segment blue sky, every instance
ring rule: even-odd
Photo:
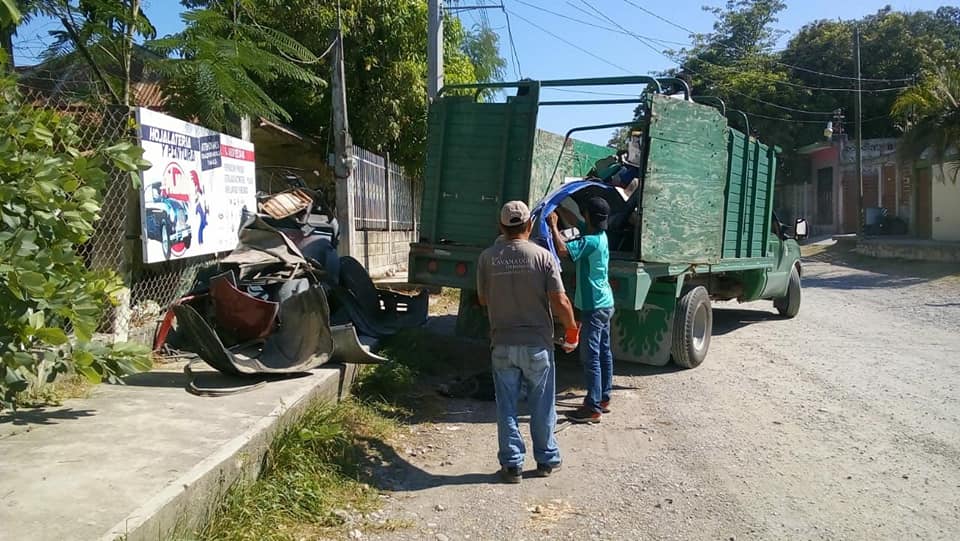
[[[679,0],[655,2],[647,0],[576,0],[502,0],[509,15],[519,66],[512,60],[505,15],[499,8],[459,12],[467,26],[487,22],[501,35],[501,54],[510,60],[507,79],[514,79],[519,75],[535,79],[545,79],[623,75],[629,73],[642,75],[676,66],[672,62],[625,33],[598,29],[545,12],[540,7],[574,18],[608,27],[614,25],[591,10],[592,6],[636,33],[671,42],[689,43],[688,32],[678,26],[701,32],[711,31],[713,15],[703,11],[701,5],[723,6],[724,0]],[[938,0],[787,0],[788,8],[781,14],[777,27],[787,32],[781,44],[806,23],[819,19],[855,19],[889,5],[900,11],[932,10],[951,2]],[[544,107],[540,115],[540,127],[561,134],[575,126],[624,121],[631,118],[632,105],[608,106]],[[145,0],[145,11],[162,35],[178,31],[182,25],[179,16],[181,9],[178,0]],[[16,41],[19,63],[28,62],[42,50],[48,30],[56,26],[48,21],[39,20],[21,29]],[[600,143],[606,143],[610,130],[580,134],[579,138]],[[493,4],[498,0],[447,0],[447,6]],[[544,97],[552,99],[574,99],[582,96],[553,90],[544,92]],[[636,94],[639,89],[619,88],[611,92]],[[641,6],[663,18],[656,18],[630,4]],[[869,66],[864,66],[864,76],[869,77]],[[550,31],[551,35],[533,25]],[[661,49],[672,46],[664,43]]]

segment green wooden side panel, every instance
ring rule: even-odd
[[[567,140],[564,148],[564,136],[543,130],[536,131],[530,180],[530,198],[528,203],[532,205],[540,201],[548,192],[561,184],[566,177],[581,177],[586,175],[593,167],[596,162],[613,154],[613,150],[607,147],[573,139]]]
[[[723,259],[765,257],[770,255],[767,250],[769,237],[776,166],[776,151],[734,129],[729,129],[727,149],[730,156],[726,176],[725,204],[723,234]]]
[[[434,244],[447,243],[472,246],[487,246],[496,238],[498,212],[503,203],[510,200],[521,200],[533,205],[543,197],[556,167],[553,187],[557,187],[565,176],[585,176],[596,161],[610,155],[612,151],[605,147],[571,139],[566,143],[559,168],[556,161],[564,144],[563,136],[536,129],[538,92],[533,87],[526,96],[508,98],[507,103],[478,103],[468,97],[448,96],[437,100],[431,106],[428,119],[428,143],[421,217],[421,241]]]
[[[717,110],[710,107],[656,95],[651,100],[652,117],[649,132],[649,153],[643,197],[643,223],[641,237],[641,257],[642,261],[672,263],[713,263],[719,261],[722,255],[725,192],[729,163],[727,123]]]
[[[478,103],[468,97],[444,97],[432,103],[428,118],[428,140],[424,190],[421,211],[421,240],[434,243],[450,243],[479,246],[489,244],[497,236],[497,214],[503,202],[515,199],[528,200],[530,168],[537,114],[538,91],[533,87],[526,96],[510,98],[506,103]]]

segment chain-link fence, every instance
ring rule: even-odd
[[[198,270],[212,260],[213,256],[147,265],[143,263],[140,218],[140,196],[129,173],[114,169],[109,171],[109,180],[101,196],[101,216],[89,241],[76,248],[88,267],[95,270],[111,270],[122,274],[129,293],[121,297],[119,306],[108,311],[101,322],[100,331],[105,339],[150,342],[158,318],[169,303],[187,291],[192,285]],[[22,83],[19,88],[26,105],[55,111],[75,123],[80,141],[80,152],[136,139],[136,128],[133,110],[128,107],[107,105],[95,96]]]
[[[105,314],[100,330],[104,338],[150,342],[158,320],[168,305],[191,288],[199,270],[215,259],[213,255],[153,264],[143,263],[140,193],[134,188],[130,174],[112,169],[102,197],[101,216],[89,241],[76,249],[90,269],[114,270],[123,276],[128,292],[117,307]],[[376,249],[383,252],[381,267],[399,265],[406,260],[405,249],[415,235],[418,195],[415,182],[399,166],[380,156],[356,146],[353,155],[357,158],[354,225],[357,231],[384,232],[385,238],[367,244],[383,244]],[[39,79],[34,77],[21,79],[20,89],[27,105],[56,111],[76,124],[82,152],[126,141],[135,141],[137,132],[133,108],[109,105],[96,91],[96,85],[85,84],[83,92],[78,92],[54,79]],[[271,166],[258,168],[258,189],[267,193],[281,191],[305,181],[310,185],[310,172],[288,167]],[[146,86],[147,97],[137,95],[136,102],[154,106],[155,87]],[[366,260],[375,251],[364,246]]]

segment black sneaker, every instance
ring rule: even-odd
[[[499,476],[502,481],[509,484],[517,484],[521,482],[522,476],[522,469],[519,467],[511,467],[503,466],[499,472]]]
[[[601,401],[599,404],[600,410],[601,408],[601,413],[605,414],[610,413],[609,404],[610,406],[610,401],[608,400],[606,401]],[[583,403],[583,407],[587,407],[587,399],[585,398]]]
[[[578,423],[599,423],[601,420],[602,414],[591,409],[583,407],[579,408],[566,414],[567,417],[570,421]]]
[[[554,473],[560,470],[562,466],[562,462],[554,465],[542,464],[537,464],[537,467],[534,473],[535,477],[548,477]]]

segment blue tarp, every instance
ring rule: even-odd
[[[615,187],[592,181],[583,180],[569,182],[562,185],[549,194],[532,209],[533,228],[531,239],[550,251],[559,263],[560,259],[555,248],[550,229],[545,217],[551,213],[567,198],[581,190],[590,187],[597,187],[607,190],[615,191]]]

